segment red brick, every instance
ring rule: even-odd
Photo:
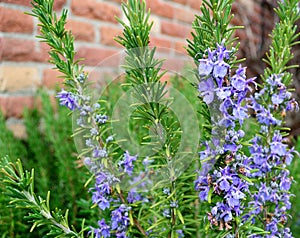
[[[83,58],[85,59],[81,62],[86,65],[93,66],[101,65],[101,67],[106,66],[118,66],[120,62],[120,57],[117,53],[119,52],[115,50],[110,50],[101,48],[81,47],[78,51],[77,57],[79,58]]]
[[[9,65],[3,66],[0,67],[0,91],[13,92],[27,90],[31,90],[35,88],[40,85],[40,80],[38,68],[34,67],[23,66],[19,64],[18,66],[13,66]]]
[[[3,38],[2,60],[9,61],[18,61],[16,62],[23,61],[31,61],[33,57],[33,53],[35,49],[35,45],[34,41],[21,39],[9,38]]]
[[[181,42],[177,41],[179,42],[175,42],[175,50],[179,52],[180,54],[182,53],[186,55],[187,53],[185,46],[186,47],[187,47],[187,43],[184,43],[180,41]]]
[[[235,36],[237,37],[242,41],[248,40],[247,37],[247,35],[245,29],[239,29],[235,31]]]
[[[1,0],[1,2],[4,2],[14,4],[22,5],[30,7],[32,7],[31,2],[31,0]],[[66,0],[55,0],[54,3],[54,9],[57,10],[61,9],[66,2]]]
[[[188,3],[190,1],[188,0],[173,0],[173,1],[184,5]]]
[[[30,2],[32,1],[30,0],[1,0],[1,2],[4,2],[14,4],[22,5],[30,7],[31,6]]]
[[[42,62],[48,62],[50,59],[50,57],[48,53],[50,51],[50,47],[44,42],[39,42],[39,49],[35,51],[35,52],[34,56],[33,61]]]
[[[196,12],[192,10],[191,9],[187,10],[183,8],[176,8],[174,15],[174,18],[179,20],[190,24],[195,20],[195,16]]]
[[[114,40],[115,37],[119,35],[120,37],[122,34],[122,30],[119,28],[110,27],[106,26],[104,26],[100,28],[100,43],[101,43],[105,45],[116,46],[121,47],[121,45]]]
[[[75,40],[84,41],[94,41],[95,37],[95,33],[93,25],[88,23],[72,20],[68,20],[67,24],[66,25],[66,29],[71,30],[75,38]]]
[[[150,39],[150,41],[149,46],[152,47],[156,46],[158,51],[163,52],[170,52],[172,49],[172,41],[164,38],[158,37],[154,37],[153,35]]]
[[[66,2],[66,0],[54,0],[54,10],[58,10],[62,9]]]
[[[34,98],[31,96],[0,96],[0,107],[5,117],[13,117],[18,118],[22,117],[22,115],[25,107],[26,108],[33,108],[34,106]]]
[[[202,1],[200,0],[188,0],[188,5],[193,8],[197,10],[200,10],[200,6],[202,5]]]
[[[28,33],[32,33],[33,31],[33,18],[30,16],[25,14],[22,11],[8,8],[0,7],[0,23],[1,21],[0,27],[0,31],[5,32],[15,32]]]
[[[164,70],[165,69],[167,70],[175,73],[179,73],[183,70],[185,62],[175,57],[171,58],[167,58],[164,62],[162,69]]]
[[[163,34],[167,34],[168,35],[177,37],[186,38],[190,35],[191,29],[191,28],[184,26],[180,24],[171,22],[163,21],[162,20],[161,26],[161,30]]]
[[[147,6],[150,10],[153,15],[154,12],[154,14],[165,17],[169,18],[173,18],[174,14],[174,8],[171,4],[164,2],[163,2],[160,0],[147,0],[146,2]]]
[[[3,57],[3,53],[4,49],[3,51],[4,45],[4,38],[0,37],[0,61],[1,63]]]
[[[95,0],[84,0],[86,1],[78,0],[73,0],[72,3],[71,7],[72,11],[75,15],[84,16],[88,18],[92,18],[94,19],[112,22],[117,22],[114,17],[116,16],[120,17],[120,9],[115,6],[112,5],[104,2],[99,2]]]
[[[40,49],[38,50],[35,46],[36,42],[32,40],[27,40],[15,38],[2,38],[2,48],[3,46],[2,55],[2,60],[8,61],[23,62],[48,62],[50,58],[47,52],[48,52],[50,48],[45,44],[47,43],[39,43],[40,45]]]
[[[42,82],[43,86],[47,86],[45,87],[50,88],[62,87],[63,79],[63,78],[58,77],[62,75],[62,74],[56,70],[52,69],[45,69],[43,72],[43,78]]]

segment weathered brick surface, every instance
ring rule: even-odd
[[[161,29],[162,33],[168,35],[183,38],[187,38],[189,35],[191,31],[191,28],[188,27],[180,24],[167,21],[162,21],[162,27]]]
[[[35,43],[33,39],[31,40],[26,40],[18,38],[3,38],[2,41],[3,46],[2,55],[2,60],[5,61],[13,61],[17,62],[22,61],[32,61],[34,57],[35,47]]]
[[[0,108],[6,117],[13,117],[18,118],[22,117],[23,112],[24,108],[33,108],[34,104],[34,97],[32,96],[0,96]]]
[[[0,91],[3,92],[7,92],[5,91],[12,92],[31,89],[37,88],[36,87],[40,84],[38,72],[38,69],[34,67],[6,66],[1,66],[0,69]]]
[[[175,11],[174,13],[174,9],[173,5],[167,2],[160,0],[147,0],[146,2],[148,7],[151,11],[151,12],[160,16],[169,18],[173,18]]]
[[[95,40],[95,29],[93,25],[85,22],[83,22],[72,20],[68,20],[66,27],[69,31],[70,29],[75,38],[75,40],[82,41],[91,41],[91,42]]]
[[[45,69],[43,72],[43,78],[42,85],[43,85],[48,88],[53,89],[58,87],[62,87],[63,78],[59,77],[60,75],[61,77],[61,72],[60,74],[57,70],[51,69]]]
[[[29,0],[1,0],[1,2],[9,3],[19,5],[29,6],[27,7],[31,6],[30,2],[32,1]]]
[[[43,43],[39,43],[34,34],[40,31],[31,17],[22,13],[31,9],[30,0],[0,0],[1,4],[0,9],[0,32],[2,32],[0,39],[0,61],[4,63],[1,67],[0,93],[1,97],[0,104],[7,116],[21,117],[24,106],[33,106],[33,89],[40,85],[53,90],[57,85],[61,87],[62,79],[58,78],[59,73],[52,69],[48,62],[49,58],[47,52],[51,49]],[[59,10],[66,6],[70,6],[67,28],[73,32],[76,42],[77,58],[87,58],[83,62],[91,72],[90,79],[100,85],[104,79],[111,76],[112,67],[119,67],[121,60],[119,52],[121,51],[120,45],[113,41],[114,37],[122,33],[120,26],[115,19],[115,15],[124,20],[120,5],[123,0],[54,0],[55,9]],[[159,58],[170,58],[164,63],[167,68],[176,70],[182,68],[182,62],[173,51],[179,52],[179,54],[186,54],[186,50],[182,47],[187,45],[185,38],[190,37],[191,25],[195,14],[200,14],[199,10],[202,0],[146,0],[147,6],[151,11],[150,19],[154,24],[151,32],[150,45],[158,47]],[[233,21],[233,25],[245,25],[247,30],[238,30],[236,34],[242,40],[240,56],[249,58],[250,65],[263,55],[269,42],[262,37],[268,35],[274,23],[272,12],[274,6],[269,3],[273,1],[253,0],[236,0],[232,10],[236,16]],[[262,73],[254,67],[249,66],[248,70],[253,75]],[[165,75],[164,81],[169,78]]]
[[[90,66],[96,66],[100,67],[100,66],[104,67],[111,66],[115,66],[115,67],[119,66],[119,62],[118,51],[109,49],[94,48],[88,47],[81,47],[78,51],[78,58],[83,58],[85,59],[81,62],[84,64]]]
[[[11,32],[28,33],[32,33],[33,31],[33,20],[31,16],[27,15],[25,15],[22,11],[3,7],[0,6],[0,23],[1,21],[0,27],[0,31],[5,32]]]
[[[116,22],[115,17],[116,16],[120,16],[120,8],[117,7],[106,2],[101,2],[94,0],[84,0],[86,1],[78,0],[72,0],[72,12],[77,15],[89,18],[111,22]]]
[[[114,46],[121,47],[119,43],[117,43],[114,39],[115,37],[123,35],[122,34],[122,30],[118,27],[103,26],[101,27],[100,28],[100,43],[106,45],[110,46]]]
[[[3,2],[12,4],[21,5],[29,7],[31,7],[31,0],[1,0],[0,2]],[[54,0],[54,9],[58,10],[62,8],[66,2],[66,0]]]
[[[150,39],[150,43],[148,44],[152,47],[157,47],[157,50],[161,52],[168,52],[172,51],[172,41],[170,39],[166,39],[162,37],[157,37],[153,36]]]

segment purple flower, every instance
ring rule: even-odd
[[[91,135],[94,136],[98,135],[98,130],[96,128],[92,128],[90,131]]]
[[[222,100],[229,98],[232,94],[231,88],[229,87],[224,87],[216,89],[216,93],[219,99]]]
[[[286,171],[283,176],[279,178],[280,180],[280,189],[284,191],[289,191],[291,186],[291,179],[288,177],[286,177],[290,174]]]
[[[100,124],[105,124],[108,119],[108,116],[100,114],[95,116],[95,121]]]
[[[122,231],[124,232],[117,232],[116,235],[117,238],[127,238],[126,233],[127,232]]]
[[[277,105],[282,103],[284,101],[285,97],[285,95],[283,94],[273,94],[271,98],[272,102],[272,103]]]
[[[294,98],[292,99],[287,103],[286,110],[289,111],[299,112],[299,108],[298,104],[295,100]]]
[[[165,217],[170,218],[171,217],[170,213],[170,209],[164,209],[163,212],[162,216],[163,215]]]
[[[86,75],[84,73],[80,73],[77,78],[76,78],[79,83],[84,83],[84,82],[86,79]]]
[[[111,223],[112,229],[113,230],[118,230],[119,232],[120,233],[125,232],[125,231],[129,225],[129,213],[130,208],[123,204],[121,204],[120,207],[112,211],[111,215],[111,219],[112,225]],[[124,234],[125,236],[125,233]]]
[[[69,92],[66,91],[62,89],[62,91],[58,93],[56,97],[59,98],[60,104],[61,105],[68,107],[71,110],[76,110],[74,109],[78,108],[78,100],[76,96],[73,93]]]
[[[173,201],[170,203],[170,207],[173,208],[178,208],[178,202],[177,201]]]
[[[200,60],[199,66],[198,68],[198,72],[200,76],[207,76],[212,72],[213,66],[213,62],[212,62],[208,60],[204,59],[205,60]]]
[[[207,200],[209,191],[210,189],[209,185],[208,178],[207,176],[199,176],[197,180],[195,182],[195,190],[198,191],[199,191],[199,198],[202,202],[203,201]]]
[[[97,204],[98,206],[101,210],[105,210],[105,209],[110,207],[110,203],[104,195],[102,194],[100,189],[99,188],[95,188],[97,189],[93,192],[92,199],[93,203]]]
[[[273,136],[272,141],[270,145],[271,152],[280,156],[284,156],[286,153],[287,145],[282,143],[282,137],[280,133],[280,131],[275,131]]]
[[[133,169],[134,167],[133,162],[137,160],[137,156],[131,156],[127,150],[124,154],[123,160],[121,161],[120,161],[119,165],[124,167],[124,172],[128,174],[130,176],[132,175]]]
[[[198,84],[198,91],[200,92],[200,96],[203,97],[203,101],[208,104],[209,104],[213,101],[214,97],[214,83],[212,78],[210,76],[209,78],[202,81]]]
[[[221,84],[221,83],[223,79],[227,74],[229,69],[229,65],[227,63],[223,62],[218,62],[214,67],[213,72],[213,76],[217,79],[221,79],[219,83],[218,84],[219,87],[223,86]]]
[[[226,191],[226,192],[229,191],[230,188],[230,184],[227,179],[223,178],[222,178],[220,183],[219,184],[220,189]]]
[[[176,232],[178,236],[178,238],[184,238],[184,234],[182,230],[176,230]]]
[[[105,238],[110,237],[110,226],[107,225],[104,219],[100,220],[102,221],[98,221],[99,228],[95,229],[94,227],[93,229],[93,233],[94,231],[95,238],[100,238],[104,237]]]
[[[108,156],[106,149],[101,149],[98,147],[96,147],[93,151],[93,152],[92,154],[94,158],[104,158]]]
[[[260,186],[258,193],[258,197],[262,203],[264,203],[270,200],[270,190],[269,192],[270,188],[264,183],[261,183]]]
[[[138,202],[136,201],[141,201],[143,198],[140,194],[134,191],[129,191],[128,194],[127,199],[128,203],[132,204],[133,203]]]

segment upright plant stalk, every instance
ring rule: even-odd
[[[146,11],[145,1],[128,0],[128,4],[123,5],[123,11],[129,23],[127,24],[118,18],[118,20],[124,28],[123,35],[114,39],[126,48],[125,68],[126,72],[126,81],[133,91],[133,95],[136,99],[137,108],[134,120],[144,120],[145,125],[153,128],[153,142],[147,143],[148,146],[153,146],[154,154],[150,158],[158,162],[156,168],[160,167],[167,171],[164,184],[164,195],[158,195],[166,198],[163,206],[167,206],[163,213],[165,217],[157,221],[153,220],[153,223],[147,230],[151,229],[154,236],[163,226],[158,224],[170,218],[170,222],[165,232],[160,232],[157,234],[169,237],[176,237],[178,232],[183,232],[177,228],[179,224],[184,222],[179,208],[180,204],[177,196],[177,192],[179,183],[175,174],[174,167],[175,156],[178,144],[180,129],[177,124],[166,119],[171,116],[168,107],[171,102],[166,101],[165,97],[166,93],[165,87],[167,83],[161,83],[160,80],[165,73],[162,69],[163,62],[154,58],[156,48],[149,48],[150,36],[150,31],[153,23],[148,23],[149,19],[150,13]],[[156,190],[162,186],[156,187],[163,181],[158,181],[153,190],[156,195],[160,194]],[[152,208],[156,207],[162,202],[156,198],[153,202]],[[167,212],[170,208],[170,213]]]
[[[132,209],[131,203],[139,202],[142,197],[128,200],[134,193],[129,191],[127,200],[125,196],[128,193],[121,189],[119,183],[126,174],[131,176],[134,168],[133,162],[137,160],[137,156],[132,156],[126,151],[123,156],[116,158],[116,148],[113,138],[109,135],[108,118],[104,109],[99,104],[91,105],[91,99],[86,93],[87,84],[86,83],[87,75],[74,59],[74,40],[70,32],[66,31],[64,27],[66,22],[67,13],[64,9],[59,20],[53,10],[53,1],[42,1],[36,0],[32,2],[34,7],[32,15],[38,18],[41,23],[41,39],[51,46],[50,56],[52,62],[59,71],[63,73],[68,90],[62,90],[58,95],[61,104],[67,106],[70,110],[79,111],[79,117],[77,121],[78,128],[74,134],[84,134],[86,146],[79,155],[95,176],[96,182],[93,192],[93,202],[97,204],[104,219],[98,221],[99,227],[91,230],[96,235],[108,236],[108,234],[119,236],[124,235],[130,230],[146,235],[146,231],[141,224],[139,220],[134,217],[134,213],[141,213]],[[137,108],[136,118],[149,121],[156,140],[152,145],[154,150],[163,146],[163,151],[155,152],[155,158],[159,161],[158,165],[167,169],[169,176],[174,175],[172,164],[172,157],[178,143],[176,139],[179,132],[177,124],[169,125],[165,124],[167,115],[167,104],[161,104],[165,95],[165,85],[159,81],[165,72],[161,72],[162,61],[154,59],[155,49],[148,48],[149,40],[149,33],[152,25],[148,23],[149,15],[146,11],[145,2],[129,0],[127,4],[123,4],[123,10],[130,24],[127,26],[123,21],[119,20],[124,27],[123,37],[118,37],[117,41],[125,46],[127,55],[125,61],[126,77],[128,82],[134,90],[134,96],[140,102]],[[166,231],[170,237],[175,237],[176,233],[175,228],[177,215],[182,217],[177,203],[175,177],[170,177],[170,193],[165,201],[169,204],[171,211],[171,228]],[[155,224],[156,218],[151,218],[154,223],[146,230],[158,229],[159,223]],[[117,175],[114,168],[116,163],[123,172]],[[111,203],[112,199],[118,198],[120,205]],[[164,126],[168,128],[165,136],[163,130]],[[110,212],[110,219],[105,215]]]
[[[291,163],[295,153],[297,153],[293,148],[289,148],[285,137],[289,136],[289,129],[285,127],[285,118],[288,111],[299,111],[298,104],[292,96],[290,86],[292,82],[292,74],[287,70],[298,66],[292,65],[288,65],[293,56],[291,51],[293,46],[300,43],[295,40],[299,37],[295,23],[300,18],[299,5],[299,1],[295,0],[278,1],[278,6],[275,11],[279,17],[279,21],[276,25],[271,35],[272,43],[265,59],[267,66],[262,77],[263,83],[260,87],[260,91],[256,93],[250,99],[250,107],[255,113],[259,129],[256,136],[252,139],[250,149],[249,165],[254,172],[251,176],[256,179],[256,183],[251,189],[251,200],[249,203],[249,212],[246,216],[252,223],[269,233],[267,237],[277,236],[282,237],[292,237],[290,230],[286,225],[288,218],[287,212],[291,207],[290,198],[292,195],[290,191],[292,180],[288,167]]]
[[[253,79],[246,79],[245,68],[239,67],[233,76],[230,70],[234,66],[232,56],[236,49],[228,50],[228,42],[232,41],[231,36],[234,30],[229,28],[231,1],[222,1],[212,0],[203,2],[201,9],[203,13],[202,17],[197,16],[194,25],[195,32],[193,41],[189,41],[188,53],[193,57],[198,67],[199,83],[199,95],[212,111],[218,111],[219,121],[213,119],[210,140],[204,142],[205,150],[200,152],[200,159],[202,163],[202,169],[195,183],[195,188],[199,193],[199,199],[213,205],[207,216],[211,226],[224,232],[219,232],[222,237],[252,237],[291,237],[290,231],[279,226],[279,222],[285,224],[287,219],[286,212],[290,207],[288,191],[291,183],[288,177],[289,173],[285,166],[292,161],[294,150],[288,148],[283,139],[288,133],[281,134],[283,117],[289,110],[298,110],[297,104],[285,86],[291,81],[291,74],[282,72],[294,66],[285,66],[292,57],[290,52],[291,46],[296,44],[294,40],[298,37],[294,23],[299,17],[298,1],[289,1],[279,2],[279,6],[276,11],[281,20],[274,30],[272,35],[273,43],[265,61],[271,66],[266,69],[263,77],[265,85],[260,92],[249,98],[246,97],[256,84]],[[256,137],[249,141],[244,139],[243,124],[248,118],[247,109],[254,110],[258,124],[262,128]],[[217,139],[214,135],[215,131],[220,126],[226,130],[223,140]],[[275,182],[281,177],[281,183]],[[209,43],[207,39],[215,39]],[[251,153],[247,152],[247,144]],[[213,18],[209,17],[211,11]]]
[[[68,221],[68,209],[64,214],[59,210],[51,211],[50,206],[50,192],[48,192],[46,200],[41,197],[37,197],[34,191],[34,169],[30,172],[24,172],[23,167],[19,159],[15,164],[9,162],[7,158],[4,158],[1,162],[1,166],[2,168],[1,173],[6,176],[3,179],[1,175],[1,181],[8,187],[7,195],[11,197],[11,204],[14,204],[16,207],[31,211],[27,217],[33,224],[31,230],[39,226],[49,226],[49,233],[47,234],[57,237],[83,238],[86,229],[83,220],[81,232],[77,232],[74,228],[69,226]]]

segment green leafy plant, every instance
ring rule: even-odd
[[[172,238],[213,236],[226,238],[261,237],[293,237],[287,225],[288,212],[291,208],[290,199],[291,177],[287,167],[297,152],[286,144],[284,137],[288,135],[288,128],[283,127],[287,111],[299,111],[297,102],[291,97],[289,86],[292,76],[288,71],[292,66],[286,66],[292,57],[291,49],[297,37],[295,23],[300,18],[297,0],[280,1],[276,12],[280,19],[272,34],[272,45],[265,61],[268,65],[262,78],[264,83],[260,85],[253,79],[246,79],[246,68],[239,65],[243,60],[236,57],[239,44],[232,36],[236,27],[230,27],[232,1],[204,0],[201,9],[202,15],[196,17],[193,27],[195,31],[187,49],[194,62],[194,78],[187,78],[196,90],[183,83],[183,89],[179,92],[161,81],[164,74],[163,61],[155,57],[156,48],[149,48],[150,31],[153,24],[149,22],[150,12],[146,10],[145,1],[129,0],[121,5],[127,21],[116,18],[123,27],[123,34],[114,39],[125,48],[123,91],[115,90],[122,95],[114,101],[102,94],[94,102],[89,88],[88,75],[79,61],[75,60],[74,39],[71,33],[65,30],[67,11],[63,10],[59,19],[53,9],[53,0],[32,0],[33,9],[31,15],[39,19],[41,30],[40,39],[50,46],[50,62],[63,74],[67,88],[57,94],[60,103],[72,111],[75,119],[73,134],[77,144],[78,156],[92,173],[88,182],[94,182],[91,189],[93,209],[97,215],[86,221],[81,217],[80,227],[70,226],[68,222],[68,210],[50,209],[50,195],[45,199],[34,194],[34,173],[23,170],[21,162],[11,163],[5,158],[2,163],[3,181],[13,204],[30,210],[29,218],[34,224],[49,229],[48,237],[165,237]],[[69,151],[58,146],[64,142],[53,133],[62,126],[51,121],[52,109],[45,107],[45,131],[50,135],[49,140],[57,150],[57,170],[69,168],[72,163],[66,163],[63,159]],[[68,181],[69,187],[67,192],[69,199],[74,198],[75,190],[72,186],[77,180],[71,180],[69,171],[58,171],[58,182]],[[33,152],[38,154],[42,152],[32,140]],[[255,124],[255,133],[247,133],[246,128]],[[172,82],[180,88],[180,82],[176,76]],[[201,99],[197,102],[193,101],[192,96],[197,97]],[[41,176],[46,174],[47,170],[41,170]],[[249,110],[253,112],[250,119]],[[77,214],[76,206],[73,214]]]

